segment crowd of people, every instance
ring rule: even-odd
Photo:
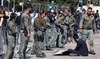
[[[21,37],[20,40],[20,44],[18,53],[19,57],[19,59],[27,59],[26,54],[27,54],[26,52],[30,37],[33,36],[32,40],[34,40],[33,45],[31,49],[31,54],[34,55],[35,53],[36,57],[38,57],[42,58],[46,57],[46,54],[41,50],[52,50],[52,48],[64,48],[65,43],[66,44],[72,43],[75,41],[72,39],[79,39],[79,42],[86,42],[88,40],[89,45],[88,50],[87,49],[86,43],[85,45],[83,43],[83,46],[84,46],[86,47],[86,52],[87,54],[89,50],[89,54],[90,53],[95,55],[94,44],[93,39],[94,41],[93,36],[96,32],[97,29],[100,25],[99,20],[99,16],[98,12],[99,12],[98,10],[95,14],[90,6],[87,10],[84,9],[83,8],[81,13],[80,10],[76,10],[75,14],[72,14],[73,10],[72,12],[69,8],[59,9],[58,12],[53,11],[55,10],[50,10],[47,12],[46,12],[42,10],[36,13],[35,14],[32,10],[32,6],[28,6],[30,5],[26,6],[25,7],[25,11],[18,16],[17,15],[16,13],[12,12],[9,16],[5,14],[5,11],[3,7],[0,7],[0,40],[0,56],[2,56],[3,52],[2,54],[3,48],[3,44],[6,44],[7,46],[7,51],[5,53],[4,59],[13,59],[13,58],[15,47],[18,43],[19,37]],[[88,54],[82,55],[83,54],[85,53],[80,50],[82,49],[85,50],[85,49],[83,49],[81,44],[79,43],[75,50],[76,51],[77,49],[78,53],[78,57],[80,55],[85,56],[89,56],[87,55]],[[78,38],[74,38],[75,34],[76,34],[80,37]],[[31,33],[33,30],[34,34],[32,35]],[[82,47],[81,48],[79,47],[80,45]],[[79,34],[80,32],[80,36]],[[83,41],[80,41],[81,40]]]

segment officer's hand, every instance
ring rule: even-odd
[[[83,32],[83,30],[81,29],[78,31]]]
[[[0,13],[0,17],[3,17],[5,15],[1,14]]]
[[[93,33],[96,34],[96,30],[94,30]]]
[[[31,37],[31,33],[28,33],[28,37]]]
[[[45,29],[44,26],[43,28],[42,26],[41,31],[43,31],[44,33]]]
[[[65,27],[62,25],[61,25],[60,24],[61,28]]]

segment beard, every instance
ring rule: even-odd
[[[34,11],[30,10],[29,13],[32,13]]]
[[[86,14],[89,16],[92,14],[88,13]]]

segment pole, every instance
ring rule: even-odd
[[[24,0],[22,2],[22,12],[24,12]]]
[[[9,6],[10,0],[6,0],[8,1],[8,16],[10,11],[9,8],[10,4]]]
[[[15,12],[15,0],[13,2],[13,12]]]
[[[14,1],[14,13],[15,11],[16,4],[15,6],[15,0]]]
[[[24,12],[24,5],[23,7],[24,2],[22,5],[22,12]]]
[[[3,6],[3,0],[1,0],[1,6]]]

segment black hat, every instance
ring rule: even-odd
[[[79,37],[75,32],[73,36],[74,39],[78,39]]]
[[[13,13],[10,14],[10,19],[12,19],[16,18],[17,14],[13,12]]]
[[[10,16],[17,16],[17,14],[13,12],[13,13],[10,14]]]

